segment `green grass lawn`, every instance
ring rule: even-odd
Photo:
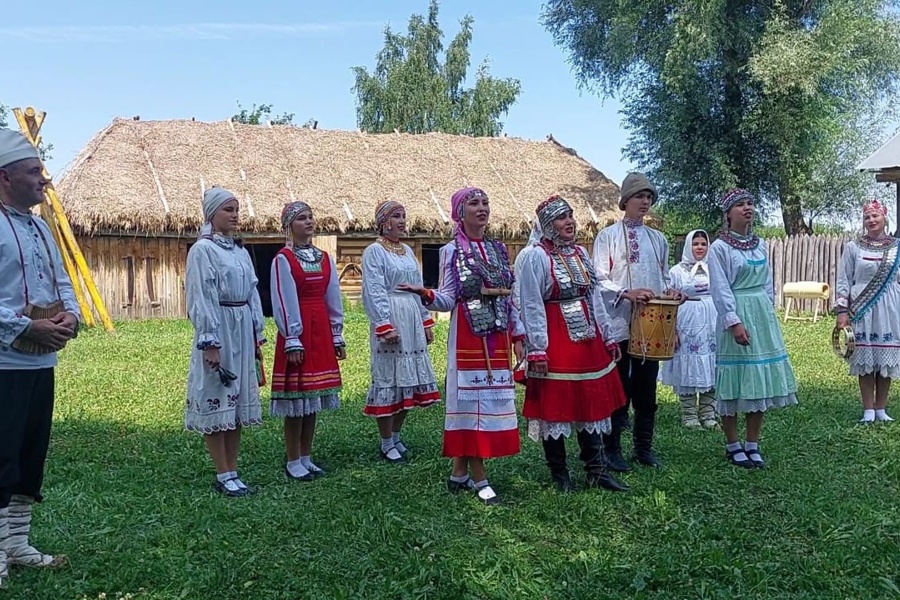
[[[447,495],[448,461],[440,457],[443,411],[439,406],[410,415],[404,439],[414,454],[409,465],[395,466],[380,461],[375,423],[361,414],[368,382],[367,325],[363,314],[351,312],[347,326],[349,360],[343,363],[343,409],[321,417],[313,458],[331,474],[310,484],[285,480],[280,421],[267,418],[264,426],[246,431],[240,465],[243,479],[261,488],[253,498],[227,499],[212,493],[213,472],[199,436],[181,429],[191,327],[186,321],[119,323],[115,334],[86,330],[62,355],[58,376],[56,419],[45,489],[47,501],[36,510],[35,543],[46,550],[69,554],[72,564],[56,572],[14,571],[6,597],[48,600],[131,596],[142,599],[453,598],[897,598],[900,584],[900,424],[860,428],[856,384],[830,349],[831,322],[789,324],[785,332],[800,387],[800,406],[771,413],[760,444],[770,468],[748,472],[726,465],[721,433],[683,431],[671,390],[661,388],[656,447],[667,466],[662,472],[640,469],[624,477],[634,490],[629,494],[588,491],[562,497],[551,490],[540,446],[524,437],[521,455],[489,462],[489,476],[506,502],[500,507],[483,507],[471,497]],[[441,322],[432,355],[441,379],[446,365],[446,322]],[[570,465],[581,480],[574,443],[570,443]],[[269,371],[273,347],[266,348]]]

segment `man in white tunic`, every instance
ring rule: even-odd
[[[633,460],[647,466],[662,467],[652,449],[655,415],[657,409],[656,388],[659,365],[657,361],[631,357],[627,352],[633,306],[667,293],[680,300],[683,294],[669,289],[668,244],[662,233],[645,226],[644,219],[653,203],[657,200],[657,189],[643,173],[629,173],[622,184],[619,207],[625,213],[623,220],[606,227],[598,234],[593,247],[593,260],[611,321],[612,339],[620,344],[622,358],[617,365],[628,403],[613,414],[611,432],[604,436],[604,444],[610,469],[621,472],[630,471],[630,466],[621,454],[621,432],[627,425],[629,403],[634,407],[633,447]]]
[[[0,588],[7,582],[9,566],[51,567],[64,563],[64,557],[46,555],[29,544],[32,505],[42,500],[41,489],[50,437],[54,399],[54,373],[58,351],[77,335],[80,312],[58,248],[47,223],[32,215],[31,208],[43,202],[47,180],[37,151],[22,134],[4,128],[0,133],[0,387],[3,391],[3,414],[0,420]]]

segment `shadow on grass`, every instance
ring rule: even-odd
[[[677,405],[664,402],[658,416],[657,446],[668,467],[660,473],[642,468],[624,477],[635,490],[630,495],[590,491],[562,497],[550,490],[539,446],[524,438],[522,455],[489,463],[491,480],[507,501],[500,508],[481,507],[472,497],[451,497],[443,487],[449,463],[440,457],[441,408],[411,414],[405,438],[415,454],[409,465],[397,467],[379,460],[374,422],[359,415],[362,398],[352,398],[342,410],[322,417],[314,455],[330,475],[312,483],[289,482],[282,473],[284,459],[278,419],[246,432],[240,467],[242,476],[261,490],[249,499],[225,499],[211,492],[212,472],[199,436],[178,430],[141,427],[113,420],[66,418],[56,424],[46,490],[48,501],[37,511],[35,541],[49,550],[69,553],[72,565],[54,573],[15,570],[10,589],[16,598],[96,598],[99,593],[131,592],[146,598],[332,598],[685,597],[861,597],[890,592],[899,554],[897,516],[898,427],[856,427],[857,408],[835,386],[804,386],[800,406],[770,414],[762,443],[770,468],[748,473],[725,465],[721,433],[685,431],[678,424]],[[570,442],[570,467],[580,480],[575,444]]]

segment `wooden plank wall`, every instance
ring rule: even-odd
[[[101,296],[112,318],[117,319],[140,319],[170,317],[182,317],[186,315],[184,296],[184,271],[186,263],[188,241],[170,238],[159,238],[89,237],[79,236],[78,241],[87,261]],[[129,298],[129,259],[133,262],[133,296]],[[148,281],[148,268],[152,277]]]
[[[825,304],[825,311],[830,309],[836,284],[838,266],[844,246],[852,237],[848,235],[814,235],[812,236],[792,236],[787,238],[766,240],[773,272],[773,280],[775,295],[775,304],[777,308],[784,308],[785,302],[782,291],[785,283],[811,281],[826,283],[831,289],[831,298]],[[814,300],[803,300],[798,303],[801,310],[812,310]],[[796,299],[793,306],[799,306]]]

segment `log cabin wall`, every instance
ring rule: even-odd
[[[113,319],[138,319],[182,317],[186,315],[184,296],[184,273],[189,241],[185,239],[165,238],[100,236],[77,236],[78,243],[82,250],[98,289]]]
[[[187,253],[195,238],[100,235],[90,236],[78,235],[78,240],[99,291],[112,318],[118,320],[162,318],[185,318],[187,314],[185,298],[185,274]],[[374,240],[374,236],[353,235],[349,236],[318,236],[314,243],[335,258],[342,291],[351,302],[359,301],[361,293],[361,254]],[[264,309],[268,304],[268,270],[275,252],[283,246],[283,239],[278,236],[247,236],[243,241],[254,260],[259,275]],[[448,240],[442,237],[412,237],[404,240],[413,250],[425,274],[426,286],[435,287],[438,282],[438,251]],[[505,241],[512,261],[527,241],[523,238]]]

